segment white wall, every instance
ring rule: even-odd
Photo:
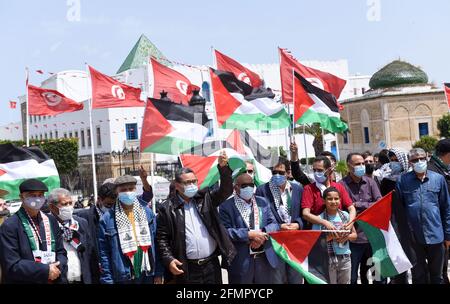
[[[21,122],[16,122],[14,123],[10,123],[0,126],[0,140],[10,140],[14,141],[19,140],[23,140],[23,133],[22,126]]]

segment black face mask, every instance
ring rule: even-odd
[[[367,175],[371,175],[373,173],[374,169],[374,164],[365,164],[366,172]]]

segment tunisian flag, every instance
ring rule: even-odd
[[[83,104],[75,101],[65,96],[59,92],[55,90],[42,88],[31,85],[28,85],[28,98],[29,108],[28,106],[29,115],[51,115],[51,116],[67,112],[71,112],[78,111],[83,109]]]
[[[89,67],[90,75],[92,86],[92,109],[101,108],[132,107],[144,107],[145,103],[140,99],[141,93],[141,89],[124,84],[108,76],[101,73],[90,66]]]
[[[282,89],[282,99],[284,103],[293,103],[293,78],[292,69],[293,69],[313,85],[333,95],[338,99],[342,91],[346,84],[346,80],[340,78],[332,74],[312,68],[303,65],[295,59],[283,49],[279,48],[280,58],[280,70]]]
[[[153,97],[158,99],[160,92],[165,91],[168,93],[168,97],[174,102],[183,104],[187,106],[190,99],[191,99],[193,90],[201,90],[198,86],[192,84],[189,79],[182,74],[166,66],[151,58],[150,60],[152,65],[153,72],[154,78],[154,90]]]
[[[243,66],[240,63],[216,50],[215,49],[215,53],[217,64],[217,70],[228,71],[226,72],[231,72],[235,75],[237,79],[246,83],[254,88],[260,87],[263,83],[259,75]]]

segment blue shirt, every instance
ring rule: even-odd
[[[344,243],[338,243],[337,241],[333,240],[333,248],[336,255],[340,255],[349,254],[351,253],[349,246],[349,242],[348,241]],[[342,229],[343,225],[341,218],[337,212],[334,216],[332,215],[328,215],[328,221],[330,221],[338,230]],[[325,228],[324,226],[317,224],[312,225],[312,230],[321,230]],[[349,215],[347,212],[343,211],[342,212],[345,216],[347,220],[349,219]],[[325,217],[325,212],[324,212],[319,215],[323,220]]]
[[[183,201],[185,213],[185,225],[186,247],[186,253],[187,259],[200,259],[208,257],[212,255],[216,249],[217,243],[211,236],[208,231],[199,214],[196,204],[192,199],[187,204],[183,199],[179,197],[180,200]]]
[[[450,204],[447,186],[443,176],[432,171],[428,170],[423,181],[419,180],[414,172],[409,172],[402,175],[397,182],[396,190],[402,203],[405,207],[410,228],[415,237],[417,242],[421,244],[436,244],[441,243],[445,240],[450,240]]]

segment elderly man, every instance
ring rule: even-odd
[[[99,229],[99,249],[101,268],[100,282],[104,284],[146,284],[161,283],[162,269],[155,254],[155,239],[156,225],[155,216],[152,210],[148,207],[146,202],[140,202],[137,197],[136,188],[137,181],[133,176],[126,175],[118,177],[115,181],[115,192],[117,196],[117,200],[112,208],[105,213],[100,220]]]
[[[19,187],[22,206],[15,214],[6,220],[0,228],[0,259],[2,266],[3,281],[6,283],[30,283],[34,284],[59,283],[67,283],[67,258],[62,239],[62,235],[57,222],[53,216],[44,214],[40,209],[45,201],[44,193],[48,190],[47,185],[36,179],[27,179]]]
[[[419,148],[414,148],[409,153],[409,163],[413,166],[413,171],[401,175],[397,182],[396,188],[399,198],[405,207],[408,222],[415,240],[414,245],[417,262],[412,269],[412,276],[413,284],[421,284],[428,283],[439,284],[443,283],[442,271],[444,260],[444,253],[446,248],[450,247],[450,206],[449,195],[445,179],[442,175],[427,169],[427,157],[425,151]]]
[[[344,178],[340,182],[345,188],[355,207],[358,214],[364,211],[380,199],[381,195],[378,186],[374,180],[366,175],[366,170],[365,161],[363,155],[359,153],[351,153],[347,155],[347,161],[348,175]],[[367,238],[361,228],[357,227],[357,239],[350,242],[352,268],[351,273],[351,283],[356,285],[358,276],[358,269],[360,265],[363,269],[368,257],[372,256],[372,250]],[[361,279],[362,282],[367,283],[367,280]],[[365,272],[362,276],[366,275]]]
[[[222,284],[221,270],[218,257],[220,254],[224,263],[229,265],[235,256],[235,250],[226,230],[220,220],[217,207],[231,195],[233,190],[232,177],[232,171],[228,165],[228,158],[223,151],[218,159],[218,169],[220,176],[220,186],[213,190],[209,188],[198,190],[198,179],[192,170],[188,168],[182,168],[175,173],[175,192],[162,205],[159,210],[157,238],[160,255],[169,275],[174,276],[168,280],[173,280],[178,283],[217,284]]]
[[[68,264],[67,279],[70,284],[92,284],[92,266],[91,262],[94,246],[94,241],[89,234],[88,224],[86,220],[75,215],[73,215],[74,205],[69,191],[62,188],[56,188],[49,193],[47,200],[49,208],[52,214],[58,221],[59,227],[63,236],[63,245],[67,252]]]
[[[279,226],[267,202],[264,198],[254,195],[255,186],[252,177],[245,173],[237,177],[234,188],[236,194],[223,203],[220,207],[220,217],[236,249],[237,254],[228,268],[229,280],[229,284],[269,284],[273,283],[273,275],[276,269],[281,263],[277,257],[268,239],[267,233],[279,230]]]
[[[280,226],[280,230],[295,230],[302,229],[303,225],[303,222],[301,218],[301,208],[300,204],[303,190],[302,186],[298,184],[289,182],[287,179],[287,170],[290,164],[288,161],[280,158],[277,164],[272,169],[272,177],[269,182],[258,187],[255,195],[263,197],[269,202],[269,205],[277,221]],[[300,274],[288,265],[283,263],[283,264],[276,268],[275,277],[275,283],[280,284],[288,283],[291,284],[300,284],[302,281]]]

